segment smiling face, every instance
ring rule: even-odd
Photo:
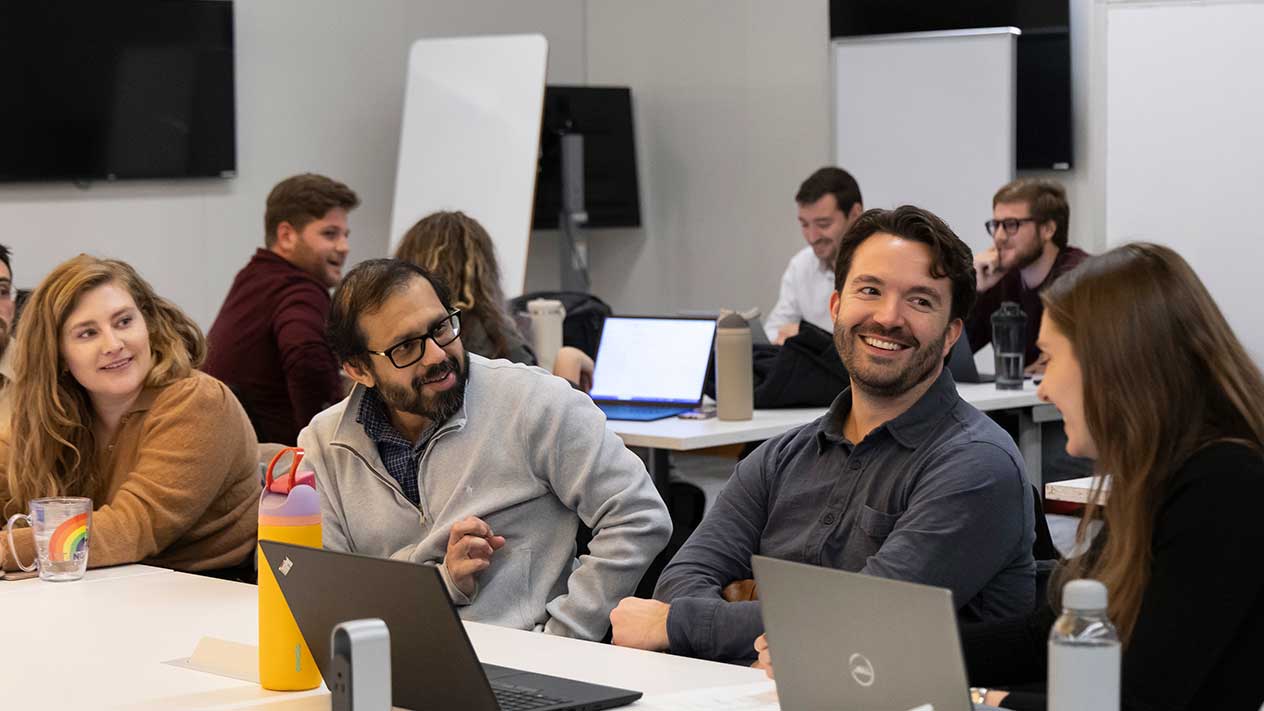
[[[299,231],[285,221],[277,229],[277,240],[274,251],[310,275],[328,288],[334,288],[341,279],[342,269],[349,251],[349,232],[346,209],[333,207],[320,219],[308,223]]]
[[[1031,215],[1030,205],[1027,201],[997,203],[993,210],[993,219],[1000,222],[1006,219],[1028,220],[1019,223],[1017,231],[1011,236],[1003,226],[998,226],[993,235],[993,241],[997,252],[1001,267],[1005,271],[1021,270],[1037,261],[1042,255],[1047,245],[1052,244],[1052,238],[1057,226],[1052,220],[1041,223],[1030,221]]]
[[[832,267],[834,259],[837,257],[840,240],[852,221],[839,207],[836,198],[832,193],[827,193],[815,202],[808,204],[798,204],[798,219],[804,239],[813,250],[815,256]]]
[[[60,355],[67,370],[96,403],[126,401],[137,397],[153,364],[148,327],[131,294],[116,282],[108,282],[83,293],[65,320],[60,333]]]
[[[962,320],[951,318],[951,283],[948,277],[931,277],[932,252],[926,244],[879,232],[868,238],[856,248],[843,287],[831,297],[831,313],[834,319],[835,344],[856,388],[873,397],[898,397],[920,384],[937,378],[943,367],[943,359],[962,332]]]
[[[1069,339],[1046,314],[1042,318],[1037,345],[1046,361],[1044,376],[1037,390],[1039,399],[1054,405],[1062,415],[1064,428],[1067,438],[1066,450],[1069,455],[1096,459],[1098,455],[1096,444],[1088,428],[1084,412],[1084,392],[1082,371],[1072,343]]]
[[[444,421],[457,412],[463,403],[468,361],[460,339],[456,339],[441,348],[429,339],[423,341],[424,352],[420,360],[403,368],[396,368],[388,358],[374,354],[368,355],[370,366],[367,370],[348,363],[346,369],[349,376],[367,387],[376,387],[390,408],[408,418],[422,418],[426,424]],[[429,282],[419,276],[412,279],[403,290],[390,295],[379,309],[359,316],[358,324],[370,351],[386,351],[403,341],[428,334],[441,324],[448,314]]]

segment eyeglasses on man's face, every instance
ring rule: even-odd
[[[366,350],[369,354],[386,357],[396,369],[400,369],[410,366],[421,360],[424,355],[428,341],[432,340],[441,348],[453,342],[460,335],[460,310],[453,310],[437,323],[424,335],[403,340],[382,351]]]
[[[984,223],[985,228],[989,236],[995,236],[998,227],[1003,227],[1006,235],[1011,237],[1017,234],[1023,223],[1032,222],[1037,221],[1032,217],[1026,217],[1024,218],[1007,218],[1000,220],[992,219]]]

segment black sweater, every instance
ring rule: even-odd
[[[1156,517],[1151,574],[1131,640],[1122,657],[1122,711],[1145,711],[1167,709],[1258,711],[1264,701],[1264,684],[1259,680],[1264,663],[1264,527],[1259,513],[1264,505],[1264,457],[1243,445],[1219,443],[1197,452],[1174,476]],[[1030,687],[1046,678],[1047,638],[1055,616],[1047,602],[1030,617],[1008,622],[962,626],[963,645],[972,686]],[[1044,692],[1014,691],[1001,704],[1005,708],[1023,711],[1045,709]]]

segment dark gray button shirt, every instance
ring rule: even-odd
[[[758,602],[724,603],[720,590],[731,581],[752,578],[750,555],[757,554],[951,589],[962,621],[1002,620],[1030,613],[1035,602],[1033,490],[1025,478],[1022,458],[1009,434],[960,397],[946,368],[926,394],[905,413],[875,429],[858,444],[847,442],[842,427],[851,406],[851,390],[844,390],[821,419],[768,441],[740,463],[711,510],[664,571],[655,589],[655,598],[672,604],[667,623],[671,652],[710,659],[743,660],[753,657],[753,641],[763,630]]]

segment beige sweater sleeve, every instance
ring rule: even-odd
[[[130,413],[120,424],[112,470],[111,494],[105,503],[95,502],[89,537],[89,566],[96,567],[132,563],[154,557],[181,539],[196,523],[207,524],[203,519],[231,476],[241,476],[239,462],[254,460],[257,444],[239,405],[221,382],[197,372],[159,391],[149,410]],[[28,565],[34,554],[33,537],[29,528],[16,531],[19,555]],[[232,515],[240,515],[244,507],[236,506]],[[236,522],[224,521],[225,529]]]

